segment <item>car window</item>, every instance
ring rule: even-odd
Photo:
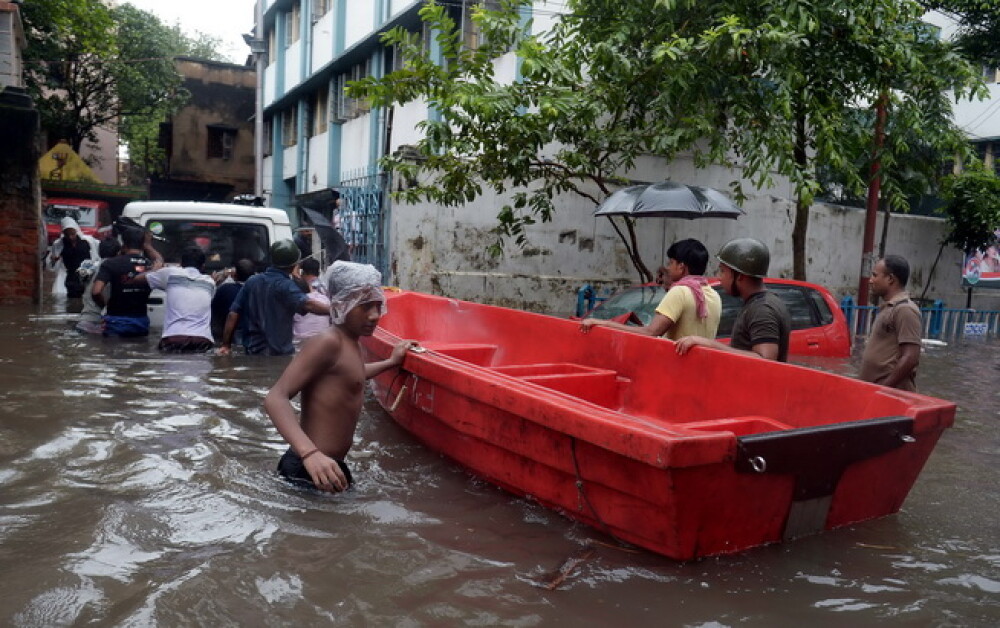
[[[808,289],[807,292],[816,312],[818,313],[821,326],[822,325],[828,325],[833,323],[834,319],[834,315],[822,295],[816,290],[812,289]]]
[[[792,330],[805,329],[816,326],[815,321],[810,303],[802,289],[791,286],[770,285],[768,289],[773,290],[782,300],[785,304],[791,318]]]
[[[640,286],[627,289],[614,295],[596,307],[587,316],[602,319],[610,319],[634,311],[644,325],[648,325],[652,319],[656,309],[664,295],[664,290],[658,286]]]
[[[268,261],[269,238],[266,226],[258,224],[203,220],[151,219],[146,225],[154,235],[163,239],[153,242],[167,263],[179,263],[182,250],[190,246],[198,246],[204,250],[207,258],[206,270],[215,270],[232,266],[241,259],[250,259],[260,271],[266,266]]]
[[[74,205],[56,204],[50,204],[45,207],[44,214],[46,222],[49,224],[59,225],[64,217],[68,217],[72,218],[82,227],[91,227],[96,226],[96,213],[94,208]]]

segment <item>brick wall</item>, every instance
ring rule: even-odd
[[[41,274],[40,255],[44,240],[40,216],[39,200],[40,194],[37,172],[38,148],[38,115],[29,97],[20,89],[10,87],[0,90],[0,163],[0,305],[38,303],[41,295]]]

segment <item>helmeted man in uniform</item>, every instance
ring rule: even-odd
[[[330,313],[328,308],[315,301],[310,301],[290,277],[300,259],[300,250],[292,239],[278,240],[270,248],[271,266],[248,279],[234,301],[227,318],[219,353],[224,356],[230,354],[233,336],[241,318],[245,318],[243,344],[248,354],[289,355],[294,353],[293,336],[293,320],[295,314],[310,312],[322,315]]]
[[[728,242],[720,249],[717,259],[720,263],[719,278],[722,286],[729,294],[743,299],[743,304],[735,322],[730,345],[695,336],[689,336],[678,341],[676,349],[678,354],[684,355],[691,347],[699,345],[783,362],[787,361],[791,323],[790,316],[781,298],[766,288],[763,281],[767,274],[770,258],[767,246],[754,238],[738,238]]]

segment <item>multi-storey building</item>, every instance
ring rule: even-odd
[[[370,108],[365,101],[344,95],[344,85],[349,81],[391,72],[398,58],[380,42],[380,34],[398,25],[418,33],[424,29],[418,14],[422,0],[258,0],[255,39],[249,42],[257,57],[260,77],[258,111],[260,119],[258,191],[270,205],[290,209],[294,219],[297,206],[318,209],[330,215],[338,203],[340,225],[356,259],[373,263],[386,272],[393,271],[396,282],[404,272],[393,263],[389,243],[395,222],[389,220],[388,176],[378,168],[379,157],[418,141],[417,123],[436,114],[422,101],[384,110]],[[450,4],[457,20],[471,29],[471,8],[482,0],[456,0]],[[517,67],[512,54],[498,62],[512,81]],[[486,249],[484,240],[467,246]],[[537,21],[542,28],[547,17]],[[408,237],[419,238],[419,232]]]
[[[253,123],[256,74],[253,67],[178,56],[174,61],[178,72],[183,78],[183,86],[190,95],[189,101],[160,126],[159,144],[164,154],[162,163],[155,164],[149,177],[149,198],[157,200],[190,200],[223,202],[235,196],[254,192],[254,132]]]
[[[335,200],[342,196],[343,220],[341,225],[357,257],[376,264],[385,270],[385,180],[378,168],[378,159],[392,146],[390,118],[384,111],[372,111],[364,102],[344,96],[344,82],[371,75],[380,76],[392,61],[377,35],[396,25],[420,28],[417,11],[422,3],[406,0],[259,0],[255,28],[258,65],[261,75],[258,110],[261,115],[258,168],[259,193],[268,199],[269,205],[291,209],[304,206],[320,210],[332,218]]]

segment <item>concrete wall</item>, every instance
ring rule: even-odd
[[[345,50],[350,48],[367,37],[375,28],[375,0],[351,0],[347,13],[345,30],[346,34]]]
[[[487,251],[502,200],[489,192],[471,204],[456,208],[442,208],[426,204],[410,205],[392,204],[389,225],[389,282],[400,287],[476,301],[563,315],[574,310],[578,288],[586,282],[606,291],[640,281],[618,237],[605,218],[593,218],[594,206],[584,199],[569,196],[558,199],[553,222],[532,226],[523,250],[509,242],[502,258],[491,257]],[[794,205],[780,188],[752,195],[743,206],[748,213],[737,221],[720,219],[690,221],[675,219],[644,219],[639,222],[640,252],[651,270],[661,263],[665,251],[674,240],[690,237],[702,240],[713,254],[731,237],[753,236],[767,243],[772,253],[771,276],[792,276],[792,233]],[[819,203],[812,209],[808,234],[808,280],[827,286],[838,298],[847,294],[856,295],[860,268],[864,211]],[[892,215],[886,252],[904,255],[911,263],[910,291],[917,297],[924,291],[946,227],[942,220],[918,216]],[[927,298],[942,299],[951,307],[965,307],[965,293],[960,286],[961,253],[945,248],[927,292]],[[1000,293],[977,291],[972,306],[982,309],[1000,309]],[[714,186],[725,190],[723,168],[701,171],[698,182],[714,182]],[[665,169],[680,173],[691,168],[682,164]],[[394,180],[393,191],[406,183]],[[708,272],[713,275],[718,265],[711,263]],[[881,235],[881,215],[876,243]]]
[[[335,12],[331,7],[331,10],[321,17],[312,27],[311,68],[320,68],[329,61],[331,52],[334,48],[334,18]]]
[[[327,188],[326,182],[329,165],[329,151],[330,133],[328,131],[309,138],[308,143],[308,179],[306,183],[306,191],[314,191]]]

